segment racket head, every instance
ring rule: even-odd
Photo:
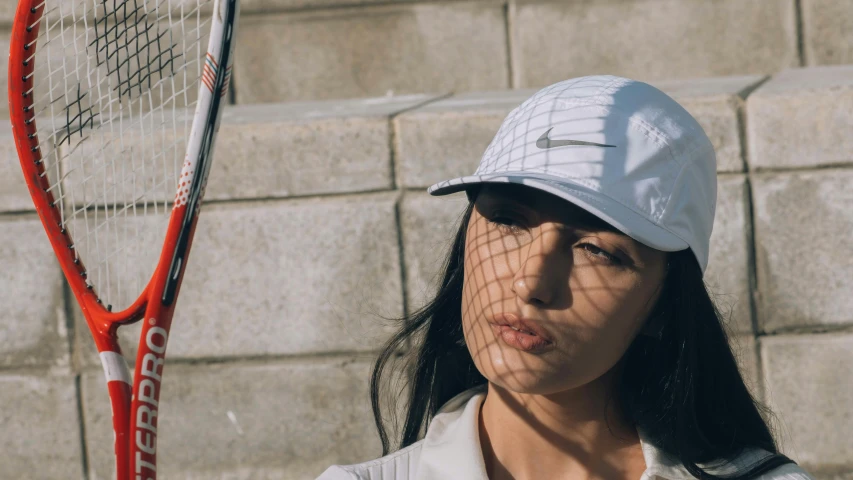
[[[12,128],[22,170],[34,204],[71,289],[93,333],[99,351],[120,351],[99,337],[112,338],[118,325],[136,321],[143,316],[149,285],[161,255],[174,201],[179,177],[187,188],[191,179],[180,177],[203,80],[204,60],[212,20],[213,0],[144,0],[132,2],[136,9],[129,9],[128,2],[92,2],[85,0],[24,0],[19,3],[12,32],[9,61],[9,103]]]

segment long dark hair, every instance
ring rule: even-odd
[[[624,417],[641,429],[654,445],[678,459],[691,474],[700,479],[724,479],[747,480],[793,460],[779,453],[770,429],[762,414],[771,417],[773,413],[749,393],[736,363],[722,318],[705,285],[700,267],[690,250],[668,253],[668,270],[661,294],[649,318],[656,327],[651,335],[638,335],[626,351],[615,395]],[[465,390],[487,383],[487,379],[478,371],[464,341],[461,313],[464,257],[467,227],[479,188],[466,190],[469,203],[461,218],[450,250],[442,266],[443,275],[436,295],[421,308],[402,318],[386,319],[398,322],[399,330],[385,342],[373,368],[370,380],[372,410],[385,455],[391,451],[380,405],[380,387],[390,361],[403,361],[403,368],[393,370],[409,373],[404,385],[408,395],[405,423],[400,436],[400,449],[415,443],[443,404]],[[749,447],[762,449],[774,454],[735,476],[714,476],[696,465],[718,459],[732,459]],[[397,354],[402,350],[409,350],[402,357]]]

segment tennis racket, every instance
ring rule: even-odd
[[[20,0],[14,20],[10,50],[8,90],[12,127],[19,159],[33,202],[66,278],[92,333],[106,376],[115,433],[116,479],[156,479],[159,398],[166,347],[176,301],[186,266],[211,163],[214,143],[231,73],[238,7],[237,0]],[[117,328],[143,319],[133,378],[118,343]]]

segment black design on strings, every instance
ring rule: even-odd
[[[111,0],[112,7],[107,6],[110,0],[102,0],[101,7],[104,13],[94,22],[95,38],[88,46],[94,48],[96,62],[99,67],[106,65],[108,75],[117,79],[114,88],[118,93],[120,98],[137,89],[140,96],[161,78],[175,75],[175,63],[183,54],[175,51],[177,44],[172,42],[172,32],[166,27],[162,27],[155,16],[146,12],[144,0],[140,6],[139,0]]]
[[[80,132],[81,137],[83,136],[82,132],[87,125],[91,128],[94,127],[95,117],[99,114],[93,111],[93,108],[90,103],[87,108],[83,108],[83,100],[89,92],[81,91],[81,86],[78,82],[77,87],[77,92],[75,100],[68,102],[65,108],[66,116],[66,124],[64,129],[65,135],[56,142],[59,145],[66,141],[71,145],[71,138],[74,133]]]

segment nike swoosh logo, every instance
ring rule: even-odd
[[[617,147],[614,145],[609,145],[577,140],[552,140],[549,138],[549,134],[553,127],[547,130],[537,139],[536,144],[537,148],[544,149],[574,145],[588,146],[607,147]]]

